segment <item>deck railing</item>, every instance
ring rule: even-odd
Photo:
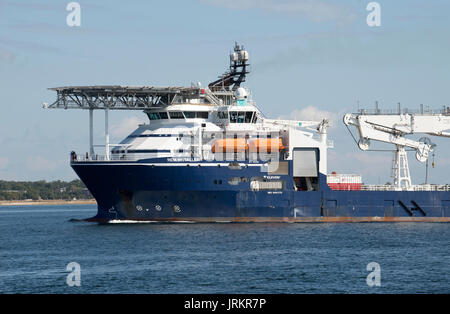
[[[190,152],[179,153],[175,152],[147,153],[111,153],[108,160],[105,155],[100,155],[96,154],[91,156],[87,154],[71,154],[70,159],[72,163],[83,162],[98,162],[131,161],[136,161],[163,157],[167,158],[171,161],[195,161],[193,162],[206,161],[226,162],[235,161],[247,161],[251,163],[264,161],[263,162],[284,160],[282,155],[274,153],[258,154],[254,153],[250,154],[243,153],[212,153],[210,149],[208,150],[203,150],[203,154],[200,156],[196,150],[192,155]]]
[[[437,109],[424,108],[418,109],[401,108],[393,109],[387,109],[367,108],[369,109],[364,108],[358,109],[358,114],[382,115],[387,115],[410,114],[415,114],[432,115],[436,115],[440,114],[445,115],[450,115],[450,107],[444,107]]]
[[[450,191],[450,185],[447,184],[443,185],[428,184],[425,184],[421,185],[412,185],[410,191]],[[396,191],[398,190],[396,186],[392,185],[362,185],[361,190],[366,191]]]

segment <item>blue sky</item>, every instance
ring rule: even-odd
[[[9,180],[72,179],[76,176],[69,166],[69,151],[88,151],[88,113],[84,111],[44,110],[41,103],[54,101],[56,94],[46,89],[54,86],[115,84],[128,85],[187,85],[199,81],[207,85],[228,67],[228,54],[236,41],[248,48],[252,69],[247,84],[262,111],[269,117],[307,118],[328,115],[335,123],[329,134],[335,145],[329,156],[329,171],[361,173],[367,183],[382,183],[390,181],[391,153],[360,152],[342,124],[342,114],[356,111],[358,100],[361,107],[372,107],[376,100],[384,110],[394,108],[399,101],[403,107],[418,108],[421,103],[436,109],[449,104],[450,42],[450,2],[417,0],[376,1],[381,5],[381,27],[369,27],[366,23],[368,1],[286,0],[282,1],[268,0],[128,1],[77,1],[81,6],[81,27],[66,26],[66,6],[70,1],[36,1],[0,0],[0,178]],[[116,143],[132,129],[134,124],[145,119],[144,114],[131,112],[111,112],[110,117],[111,141]],[[433,182],[446,184],[450,166],[450,139],[436,139],[436,168],[430,171]],[[425,169],[411,154],[409,160],[414,184],[423,182]],[[95,113],[95,143],[103,142],[103,113]]]

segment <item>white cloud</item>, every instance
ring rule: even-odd
[[[337,125],[338,117],[338,113],[322,110],[321,110],[311,105],[301,109],[297,109],[291,112],[289,118],[295,120],[301,120],[322,121],[323,119],[327,119],[329,120],[331,125],[330,126],[332,127]]]
[[[201,0],[204,2],[214,5],[231,9],[240,10],[255,9],[259,9],[270,12],[288,14],[299,15],[305,17],[314,22],[319,22],[332,20],[340,23],[344,23],[353,20],[356,15],[347,8],[343,6],[326,2],[322,0],[286,0],[282,1],[272,0]]]
[[[144,117],[140,118],[136,117],[127,117],[122,120],[117,124],[112,125],[110,129],[110,135],[119,138],[120,140],[127,136],[128,135],[138,127],[138,125],[147,122],[147,119]]]

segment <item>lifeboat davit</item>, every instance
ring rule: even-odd
[[[247,151],[246,150],[248,149],[248,145],[245,138],[227,138],[223,139],[219,139],[215,141],[213,145],[212,150],[213,153],[220,152],[226,153],[229,152],[234,152],[234,153]]]
[[[249,151],[252,152],[264,152],[271,153],[277,151],[281,152],[281,151],[285,149],[281,138],[259,138],[261,139],[257,139],[251,140],[249,142]]]

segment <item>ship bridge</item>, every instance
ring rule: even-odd
[[[84,109],[89,111],[89,155],[94,156],[94,146],[105,146],[105,159],[109,160],[111,147],[119,147],[123,144],[109,144],[109,110],[142,110],[153,123],[157,122],[168,123],[183,120],[187,122],[204,121],[211,120],[212,112],[219,110],[217,118],[221,123],[225,119],[232,123],[256,123],[258,112],[251,99],[250,90],[240,87],[235,91],[231,87],[219,89],[214,92],[208,87],[202,88],[200,83],[187,87],[124,86],[116,85],[72,86],[48,88],[57,93],[56,101],[49,105],[44,103],[44,108],[55,109]],[[93,145],[93,110],[103,110],[105,114],[105,145]]]

